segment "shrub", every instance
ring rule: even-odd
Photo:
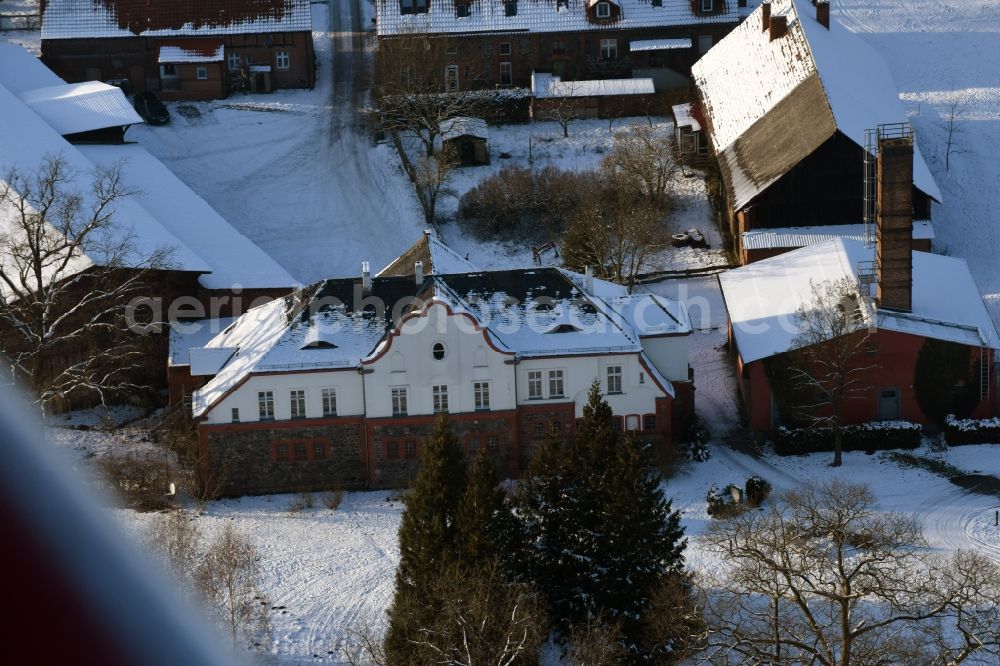
[[[486,238],[502,238],[523,237],[538,239],[555,237],[563,232],[591,178],[587,174],[560,170],[554,167],[547,167],[536,173],[527,168],[506,165],[500,172],[485,179],[463,195],[459,203],[458,216],[468,224],[477,235]]]
[[[311,509],[313,506],[313,498],[310,492],[302,491],[297,498],[290,503],[288,510],[293,513],[301,511],[305,509]]]
[[[991,443],[1000,443],[1000,418],[978,419],[960,419],[950,414],[945,418],[945,441],[950,446],[957,446],[970,444]]]
[[[707,505],[707,512],[710,517],[722,520],[736,516],[746,511],[748,507],[744,504],[732,501],[733,489],[736,488],[742,492],[742,490],[732,484],[727,485],[721,492],[714,483],[709,489],[706,497]]]
[[[324,495],[323,500],[325,506],[331,510],[337,510],[341,504],[344,496],[344,491],[341,482],[335,482],[332,489]]]
[[[843,427],[843,451],[869,451],[899,449],[914,449],[919,447],[921,440],[921,425],[903,421],[888,421],[884,422],[871,422]],[[799,455],[832,451],[834,447],[834,432],[832,428],[807,428],[791,429],[780,427],[775,436],[775,452],[780,456]]]
[[[747,479],[745,487],[745,500],[748,506],[756,508],[760,506],[765,501],[772,491],[772,487],[770,483],[761,477],[754,475]]]
[[[171,470],[164,460],[137,454],[125,454],[117,456],[113,455],[100,459],[99,468],[106,479],[115,489],[128,507],[143,512],[162,510],[171,506],[171,497],[167,494],[171,480]]]

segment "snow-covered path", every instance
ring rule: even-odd
[[[236,94],[223,101],[172,105],[173,123],[163,127],[138,126],[128,131],[130,136],[156,155],[225,217],[303,283],[360,273],[360,262],[368,260],[377,271],[416,241],[423,227],[414,195],[390,146],[374,146],[362,126],[359,110],[366,105],[373,36],[361,31],[361,0],[331,0],[330,4],[313,4],[314,43],[319,66],[315,90],[282,90],[270,96]],[[195,118],[180,113],[179,105],[197,110]]]

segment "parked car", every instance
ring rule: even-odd
[[[170,114],[166,107],[153,92],[142,92],[136,94],[133,98],[133,104],[136,111],[147,123],[155,125],[167,124],[170,120]]]

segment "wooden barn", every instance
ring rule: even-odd
[[[143,0],[42,0],[41,57],[59,76],[71,82],[90,80],[125,82],[135,91],[155,91],[167,99],[210,99],[226,97],[233,88],[267,93],[276,88],[306,88],[314,85],[315,68],[310,5],[309,0],[267,0],[251,3],[234,0],[207,0],[198,3],[150,2]]]
[[[915,389],[916,360],[929,341],[950,344],[964,353],[969,361],[959,388],[969,397],[969,417],[986,418],[996,415],[996,379],[995,358],[1000,340],[981,294],[964,260],[915,250],[911,234],[913,142],[911,133],[879,139],[877,189],[881,203],[874,242],[840,237],[803,247],[721,274],[719,279],[730,322],[729,334],[739,387],[753,431],[770,434],[780,425],[796,425],[797,409],[788,409],[787,396],[791,382],[771,385],[779,367],[805,346],[802,322],[795,313],[815,307],[814,285],[845,282],[855,287],[848,297],[857,313],[853,326],[844,326],[845,335],[865,336],[841,367],[850,368],[851,396],[843,403],[845,424],[900,420],[926,424],[935,420],[924,412]],[[808,400],[818,416],[829,415],[829,396],[809,396]]]
[[[873,147],[866,148],[866,133],[882,124],[902,121],[907,118],[886,62],[864,40],[830,18],[828,1],[775,0],[763,4],[743,23],[693,66],[692,70],[711,145],[716,156],[728,201],[728,219],[738,255],[748,259],[743,235],[761,229],[861,224],[865,218],[866,155],[873,155]],[[913,219],[930,221],[932,202],[941,200],[940,192],[920,151],[915,149],[913,171]]]

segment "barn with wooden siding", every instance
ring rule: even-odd
[[[886,63],[868,44],[830,17],[828,1],[813,3],[808,0],[776,0],[766,3],[694,65],[692,71],[729,204],[729,220],[738,255],[744,254],[742,235],[756,229],[858,224],[863,221],[865,133],[882,124],[905,121],[906,115]],[[930,221],[932,202],[941,200],[940,192],[918,147],[913,155],[913,219]]]

